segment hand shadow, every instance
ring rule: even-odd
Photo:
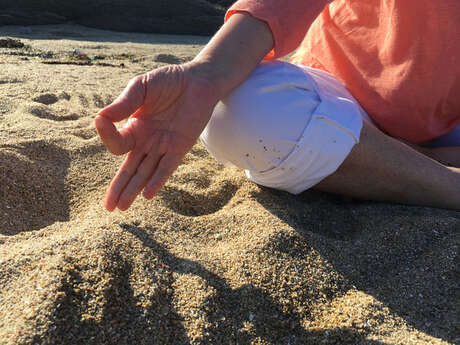
[[[80,283],[87,281],[87,277],[83,278],[81,272],[85,268],[76,266],[74,270],[69,270],[61,280],[60,295],[52,309],[53,313],[50,317],[50,325],[46,334],[47,344],[80,344],[85,345],[112,344],[116,345],[143,344],[189,344],[190,341],[181,322],[181,317],[174,312],[172,308],[168,308],[167,313],[162,309],[162,305],[170,305],[172,296],[161,289],[152,297],[156,300],[161,300],[162,304],[154,303],[146,310],[138,304],[139,299],[135,294],[130,282],[130,278],[133,272],[133,264],[115,251],[109,254],[107,266],[104,273],[106,281],[100,300],[104,302],[100,317],[92,317],[92,313],[99,311],[95,308],[94,301],[90,301],[89,296],[77,289]],[[43,344],[43,335],[38,335],[32,343]]]
[[[150,248],[161,261],[174,272],[178,274],[196,275],[203,279],[207,285],[213,287],[216,293],[204,303],[207,307],[207,320],[214,326],[207,329],[199,343],[204,344],[251,344],[257,339],[262,339],[273,344],[357,344],[364,341],[368,344],[379,345],[384,345],[384,343],[367,339],[365,330],[358,332],[352,329],[343,328],[315,331],[306,331],[299,322],[299,315],[294,312],[290,313],[283,312],[281,306],[268,294],[261,289],[249,284],[233,289],[225,280],[198,263],[187,259],[180,258],[171,253],[153,238],[150,234],[156,231],[151,228],[143,228],[129,224],[120,224],[122,228],[137,237],[146,247]],[[250,320],[253,324],[255,331],[250,333],[243,331],[244,324]],[[183,344],[179,340],[173,344]],[[145,339],[149,344],[151,339]],[[186,339],[185,335],[181,338]]]

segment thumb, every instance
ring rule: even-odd
[[[109,119],[113,122],[118,122],[122,120],[127,118],[137,111],[142,105],[144,101],[146,89],[144,75],[133,78],[128,84],[121,94],[108,106],[104,108],[99,111],[98,115]]]
[[[100,110],[94,121],[98,133],[102,141],[109,151],[116,155],[121,155],[127,153],[133,148],[135,143],[130,131],[126,128],[119,130],[115,127],[114,122],[118,122],[129,117],[141,107],[144,101],[145,93],[144,81],[143,76],[139,76],[130,80],[127,86],[114,102],[108,106]]]
[[[135,144],[135,140],[132,135],[128,128],[123,128],[120,130],[117,129],[112,121],[106,117],[99,115],[97,115],[94,120],[95,126],[99,136],[104,144],[110,152],[116,155],[121,155],[126,153],[130,151],[134,148]]]

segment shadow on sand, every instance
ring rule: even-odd
[[[308,332],[300,325],[298,315],[284,313],[279,305],[261,289],[248,284],[235,289],[231,288],[226,281],[197,262],[177,257],[152,238],[150,234],[155,232],[155,229],[139,227],[131,224],[121,224],[122,229],[132,234],[160,260],[160,265],[165,265],[172,273],[194,275],[201,278],[217,292],[205,302],[208,311],[207,319],[214,326],[207,329],[199,344],[249,344],[257,338],[275,344],[357,344],[384,345],[384,343],[367,339],[365,330],[359,333],[352,329],[334,329]],[[131,344],[135,342],[150,344],[159,344],[164,341],[171,344],[189,344],[190,340],[182,324],[183,320],[174,310],[171,296],[163,296],[161,303],[169,309],[167,316],[158,312],[158,302],[154,301],[151,309],[142,320],[127,320],[128,327],[139,328],[139,324],[150,331],[143,334],[137,334],[124,328],[125,339],[117,341],[103,338],[104,330],[113,327],[113,320],[126,310],[126,315],[131,315],[136,308],[136,298],[129,284],[129,278],[132,268],[130,264],[125,262],[115,274],[116,282],[110,289],[115,291],[106,294],[106,307],[101,321],[97,322],[87,321],[82,323],[79,312],[88,308],[77,305],[82,300],[68,301],[61,305],[70,305],[70,309],[58,311],[53,320],[54,325],[53,332],[66,343],[78,338],[70,336],[75,333],[87,334],[85,344],[107,343],[112,344]],[[251,334],[241,331],[249,316],[248,311],[243,306],[253,303],[258,301],[252,319],[256,330]],[[166,324],[173,332],[169,339],[160,339],[161,329]],[[73,330],[69,329],[69,322],[58,322],[70,314],[75,315],[72,322]],[[123,263],[122,257],[113,259]],[[72,287],[68,286],[70,296],[72,296]],[[116,291],[125,291],[117,295]]]
[[[270,212],[288,224],[302,236],[304,240],[330,262],[336,270],[358,289],[373,296],[415,328],[430,335],[452,342],[458,341],[460,334],[459,318],[460,312],[460,259],[459,255],[460,241],[460,217],[459,212],[421,207],[416,207],[369,202],[359,202],[354,200],[313,191],[306,192],[299,196],[293,196],[287,193],[263,188],[254,197]],[[296,255],[293,251],[287,250],[287,254]],[[287,248],[280,243],[278,248]]]
[[[69,153],[55,144],[40,140],[29,142],[20,143],[13,145],[0,145],[0,176],[1,180],[0,197],[0,235],[14,235],[23,231],[37,230],[59,221],[69,221],[69,196],[65,182],[71,159]]]

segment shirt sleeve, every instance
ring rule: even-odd
[[[330,1],[325,0],[239,0],[230,7],[226,13],[225,22],[235,13],[247,13],[254,17],[267,23],[272,32],[274,40],[274,46],[264,59],[272,59],[284,56],[295,50],[300,45],[312,23]]]

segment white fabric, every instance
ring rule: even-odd
[[[218,103],[208,124],[201,137],[208,149],[218,160],[231,163],[245,170],[258,171],[264,171],[279,165],[280,161],[293,150],[320,101],[310,80],[305,78],[305,73],[300,69],[284,63],[263,63],[251,76],[225,99]]]
[[[278,61],[262,62],[251,76],[217,105],[210,120],[200,138],[210,153],[220,162],[232,164],[245,170],[247,177],[258,184],[297,194],[311,187],[337,170],[359,139],[362,123],[362,117],[369,119],[357,102],[341,83],[331,75],[319,70]]]

